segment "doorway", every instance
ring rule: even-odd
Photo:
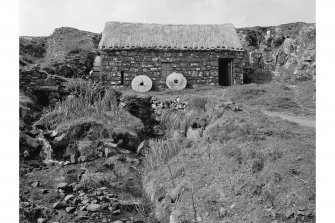
[[[171,62],[161,62],[162,68],[162,78],[164,78],[164,80],[165,80],[167,76],[171,74]]]
[[[232,84],[232,59],[230,58],[219,58],[219,85],[222,86],[231,86]]]

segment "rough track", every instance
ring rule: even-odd
[[[308,117],[298,116],[290,115],[278,112],[274,112],[263,110],[262,111],[263,113],[269,116],[275,117],[279,117],[286,120],[297,123],[297,124],[308,127],[315,128],[316,124],[316,120],[314,119],[306,118]]]

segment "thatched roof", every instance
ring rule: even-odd
[[[220,50],[243,50],[236,31],[232,24],[214,25],[165,25],[153,24],[131,23],[107,22],[105,26],[99,46],[99,49],[105,50],[128,49],[141,48],[164,49],[170,49],[185,50],[189,49],[204,50],[211,50],[215,49]]]

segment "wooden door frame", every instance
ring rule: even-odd
[[[232,86],[233,84],[233,63],[234,57],[228,56],[226,57],[219,57],[218,60],[218,75],[220,75],[220,60],[223,61],[229,61],[230,63],[230,77],[228,77],[229,81],[229,85],[226,86]]]

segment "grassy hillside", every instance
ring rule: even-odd
[[[20,61],[21,66],[36,64],[40,66],[42,70],[46,71],[50,74],[55,74],[60,76],[73,78],[74,77],[79,77],[86,78],[93,66],[94,57],[97,55],[97,48],[101,37],[100,34],[84,31],[68,27],[62,27],[57,29],[48,37],[20,37]]]
[[[315,222],[315,129],[303,127],[298,124],[267,116],[257,109],[242,105],[244,111],[235,111],[228,108],[220,107],[221,102],[206,95],[202,98],[207,100],[205,113],[193,109],[194,116],[189,116],[190,112],[180,111],[176,114],[168,116],[166,123],[176,123],[169,126],[171,132],[179,132],[187,128],[187,136],[183,137],[179,134],[171,134],[164,139],[150,141],[148,150],[144,162],[145,168],[143,184],[147,194],[156,207],[156,214],[161,220],[166,219],[171,215],[178,222],[189,222],[193,221],[214,222]],[[268,87],[274,88],[266,85],[254,87],[244,86],[243,90],[233,87],[227,91],[239,92],[235,100],[250,105],[262,105]],[[275,108],[284,111],[297,109],[290,106],[285,107],[265,104],[264,108]],[[281,94],[286,94],[283,88]],[[186,119],[188,124],[183,124]]]

